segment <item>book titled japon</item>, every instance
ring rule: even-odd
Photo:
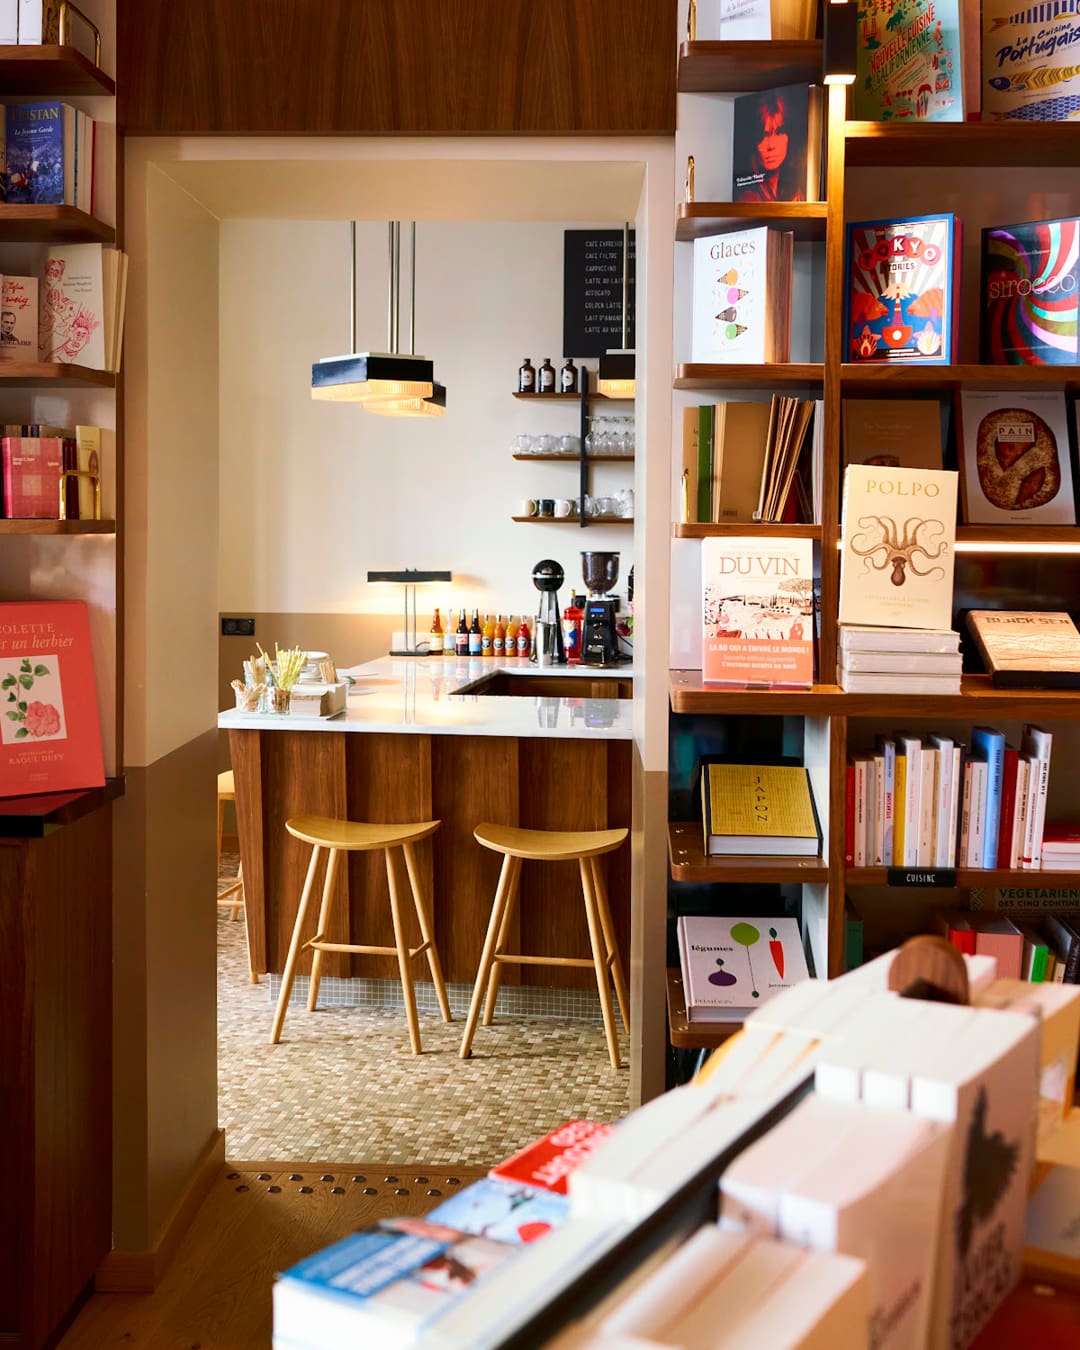
[[[0,604],[0,788],[0,797],[50,793],[103,786],[105,779],[88,610],[82,601],[44,601]]]

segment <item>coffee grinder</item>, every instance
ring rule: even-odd
[[[532,579],[535,586],[540,593],[540,601],[534,631],[531,660],[541,666],[565,663],[565,656],[558,591],[564,580],[564,569],[557,561],[548,559],[539,561],[533,568]]]
[[[620,553],[606,551],[581,551],[583,577],[588,593],[584,609],[582,644],[582,662],[587,665],[608,666],[618,664],[620,660],[616,627],[617,599],[609,593],[618,581]]]

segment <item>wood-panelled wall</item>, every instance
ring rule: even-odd
[[[343,0],[118,0],[117,119],[126,134],[500,134],[672,134],[675,116],[675,4],[670,0]]]

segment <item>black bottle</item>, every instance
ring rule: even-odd
[[[536,393],[536,372],[527,356],[519,370],[519,384],[518,391],[522,393]]]
[[[550,358],[545,357],[544,361],[537,373],[537,392],[543,394],[554,393],[556,389],[556,371],[550,362]]]
[[[572,358],[567,358],[566,362],[560,372],[560,393],[578,393],[578,369],[574,364]]]

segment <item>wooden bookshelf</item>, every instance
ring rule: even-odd
[[[115,84],[111,78],[73,47],[53,45],[0,45],[0,86],[6,95],[14,97],[37,96],[48,98],[73,96],[115,96]]]
[[[825,202],[793,203],[695,202],[677,205],[675,235],[676,241],[688,241],[723,230],[746,229],[762,226],[771,226],[792,232],[797,241],[819,242],[825,240],[827,208]]]
[[[670,873],[673,880],[683,882],[716,882],[746,884],[822,883],[829,880],[829,867],[821,857],[771,856],[709,856],[704,853],[702,823],[669,822],[668,828]]]
[[[666,971],[666,983],[670,1042],[675,1048],[704,1049],[716,1048],[742,1029],[742,1020],[719,1022],[691,1022],[686,1011],[686,999],[680,969],[668,967]]]
[[[957,543],[965,546],[965,551],[975,551],[979,544],[993,545],[1010,544],[1019,547],[1028,546],[1034,551],[1038,551],[1039,546],[1050,545],[1057,547],[1065,546],[1080,553],[1080,527],[1063,525],[1052,526],[996,524],[969,524],[957,526]]]
[[[769,390],[810,388],[821,385],[824,377],[824,366],[819,363],[711,364],[682,363],[676,366],[674,389],[708,391],[745,388],[761,388]]]
[[[63,243],[96,242],[109,245],[115,242],[115,228],[72,206],[64,205],[29,205],[0,203],[0,243],[27,242],[51,244]]]
[[[93,369],[75,364],[39,362],[0,362],[0,381],[32,388],[41,388],[69,386],[96,386],[104,388],[115,388],[116,373]]]
[[[1080,366],[1004,366],[973,364],[932,365],[928,364],[874,362],[859,364],[844,363],[840,369],[840,384],[844,393],[858,394],[876,392],[891,394],[909,390],[953,394],[960,389],[1043,390],[1080,390]]]
[[[672,528],[673,537],[701,539],[715,537],[746,536],[804,538],[818,540],[822,539],[822,526],[812,524],[786,524],[778,522],[725,522],[715,523],[676,522]]]
[[[724,92],[737,93],[761,90],[792,83],[819,83],[823,68],[823,51],[821,41],[769,41],[706,41],[684,42],[679,49],[677,88],[680,93]]]
[[[1076,123],[1066,122],[1000,122],[915,124],[850,121],[846,124],[845,156],[848,167],[925,167],[929,169],[947,169],[953,167],[1074,167],[1078,164]]]
[[[116,533],[116,521],[109,520],[0,519],[0,535],[86,535],[93,534],[108,535]]]

